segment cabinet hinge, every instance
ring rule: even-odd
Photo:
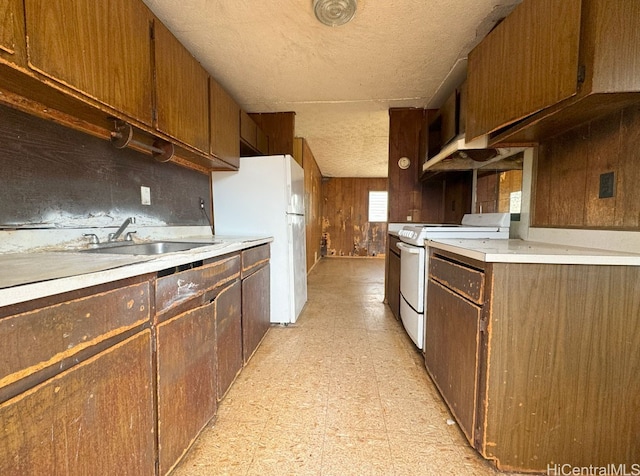
[[[578,84],[583,84],[586,78],[586,69],[585,65],[580,65],[578,66],[577,79]]]
[[[486,333],[487,331],[487,319],[485,318],[481,318],[480,321],[480,332],[482,333]]]

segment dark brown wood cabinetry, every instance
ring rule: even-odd
[[[252,116],[243,111],[240,111],[240,147],[242,156],[263,155],[270,155],[269,142],[269,138],[265,132],[260,128]]]
[[[12,63],[22,65],[26,62],[24,25],[23,4],[22,0],[0,0],[0,58],[4,59]]]
[[[58,474],[61,467],[72,474],[130,474],[153,475],[155,470],[154,433],[155,429],[151,332],[148,328],[151,309],[149,283],[145,282],[114,284],[0,309],[0,345],[3,349],[0,384],[0,415],[4,430],[0,435],[0,473],[5,474]]]
[[[168,473],[188,449],[202,429],[215,414],[217,406],[216,389],[215,312],[215,303],[210,303],[179,315],[157,325],[158,411],[159,473],[163,475]]]
[[[468,106],[466,138],[470,140],[485,134],[490,134],[490,143],[534,143],[542,139],[552,137],[581,123],[639,100],[636,93],[640,91],[640,31],[637,27],[637,20],[640,16],[640,4],[623,0],[573,0],[561,2],[550,0],[525,0],[470,53],[468,69]]]
[[[243,260],[241,253],[234,253],[143,276],[0,308],[0,345],[5,355],[0,361],[0,418],[3,423],[0,442],[0,474],[59,474],[61,467],[71,474],[126,474],[147,475],[168,474],[188,450],[202,429],[215,415],[218,403],[244,365],[243,350],[248,349],[247,359],[259,344],[269,324],[269,245],[262,245],[247,250]],[[244,305],[248,321],[243,325],[241,313]]]
[[[274,113],[255,113],[249,114],[250,118],[257,124],[258,132],[258,147],[261,152],[266,155],[294,155],[295,119],[295,112],[278,112]],[[264,138],[260,138],[261,131],[263,130]],[[263,150],[264,145],[269,148]],[[269,141],[264,141],[266,137]]]
[[[239,167],[240,147],[240,109],[238,105],[235,101],[222,87],[214,78],[209,77],[210,103],[210,135],[211,139],[210,144],[210,153],[229,164],[235,168]]]
[[[428,370],[469,441],[485,458],[493,460],[502,470],[545,472],[549,462],[570,461],[573,466],[605,466],[612,461],[631,467],[640,451],[640,441],[635,437],[640,417],[628,395],[640,394],[640,382],[635,377],[640,356],[640,330],[637,323],[640,269],[633,266],[503,263],[484,263],[430,247],[430,280],[428,285],[425,362]]]
[[[245,148],[243,155],[249,155],[257,152],[257,126],[255,122],[245,111],[240,111],[240,115],[239,119],[240,123],[240,137],[242,146]]]
[[[396,319],[400,319],[400,269],[401,263],[399,250],[396,245],[400,241],[399,238],[390,234],[388,236],[387,261],[387,274],[385,282],[385,288],[386,300],[390,308]]]
[[[270,245],[262,245],[242,251],[242,343],[244,364],[248,362],[264,337],[270,326],[270,268],[269,264],[270,254]]]
[[[427,338],[425,345],[425,363],[428,371],[469,441],[474,440],[479,362],[481,316],[484,281],[484,276],[482,272],[460,263],[453,263],[432,255],[430,262],[430,277],[428,284],[427,317],[425,331]]]
[[[141,1],[112,0],[96,4],[88,0],[78,0],[43,2],[32,0],[0,0],[0,75],[1,103],[110,141],[116,125],[115,117],[134,126],[134,139],[127,146],[145,153],[153,146],[169,147],[168,142],[173,143],[175,151],[171,159],[174,163],[203,172],[237,169],[239,157],[238,106],[213,80],[210,92],[208,73]],[[267,149],[268,140],[262,133],[255,146]]]
[[[151,332],[147,329],[0,405],[0,417],[3,423],[3,431],[0,436],[0,473],[8,475],[37,474],[60,474],[63,468],[67,474],[101,475],[106,474],[131,474],[151,476],[155,474],[154,433],[154,404],[152,388]]]
[[[204,153],[209,153],[209,109],[208,74],[197,61],[161,22],[155,20],[154,27],[155,72],[156,88],[156,122],[158,130]]]
[[[157,355],[158,452],[160,474],[167,474],[188,449],[207,422],[216,414],[220,381],[231,384],[225,368],[233,365],[228,364],[228,355],[232,350],[241,355],[241,338],[236,339],[235,346],[224,342],[227,337],[218,323],[239,320],[240,300],[239,290],[240,267],[240,255],[218,258],[208,263],[158,278],[156,284]],[[229,286],[239,289],[236,295],[228,291]]]
[[[63,85],[74,89],[118,111],[147,125],[152,125],[152,90],[151,41],[149,31],[152,15],[141,1],[113,0],[97,3],[90,0],[55,0],[43,2],[38,0],[26,0],[24,4],[28,42],[28,62],[30,68]]]
[[[241,282],[238,280],[220,292],[216,299],[216,352],[217,374],[217,397],[220,401],[229,389],[242,368],[243,364],[242,336],[241,293],[242,289]]]

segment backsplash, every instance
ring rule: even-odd
[[[210,200],[209,176],[169,163],[158,163],[149,156],[129,149],[117,150],[108,142],[29,115],[0,104],[0,162],[2,166],[2,185],[0,189],[0,229],[68,229],[119,226],[126,217],[136,217],[136,227],[189,226],[205,226],[207,222],[200,208],[200,198],[204,199],[208,211]],[[141,186],[150,188],[151,205],[141,205]]]

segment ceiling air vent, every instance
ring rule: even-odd
[[[313,0],[313,6],[316,18],[322,23],[329,26],[338,26],[343,25],[350,21],[354,17],[357,6],[357,0]]]

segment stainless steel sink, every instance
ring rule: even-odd
[[[122,254],[129,255],[155,255],[188,250],[194,248],[213,245],[218,243],[214,242],[203,243],[197,242],[183,242],[157,241],[156,242],[140,243],[128,243],[108,244],[83,251],[90,253]]]

